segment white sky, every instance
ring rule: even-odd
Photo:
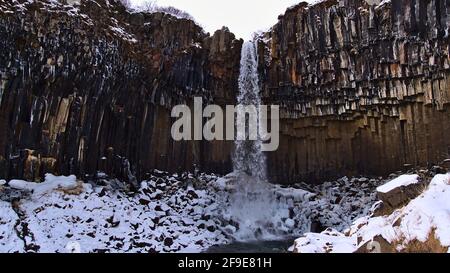
[[[278,15],[283,14],[287,7],[303,1],[301,0],[157,0],[156,3],[161,6],[173,6],[189,13],[204,27],[206,31],[212,34],[216,30],[226,26],[239,38],[250,39],[253,32],[260,30],[266,30],[272,26],[277,22]],[[140,4],[146,0],[130,0],[135,4]]]

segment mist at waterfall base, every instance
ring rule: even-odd
[[[234,186],[234,190],[230,197],[230,204],[223,213],[224,217],[238,224],[238,228],[233,235],[234,239],[238,241],[271,240],[281,239],[286,235],[282,227],[283,223],[281,219],[289,217],[289,211],[285,202],[280,202],[270,187],[267,178],[266,158],[261,149],[262,141],[258,134],[258,140],[236,140],[233,161],[234,172],[228,176],[233,180]],[[245,42],[242,49],[240,67],[238,104],[243,105],[253,105],[257,106],[261,105],[261,101],[257,68],[257,56],[255,47],[253,42]],[[238,119],[236,122],[239,127],[245,121]],[[248,128],[248,122],[244,125]]]

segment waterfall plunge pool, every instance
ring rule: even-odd
[[[229,244],[223,245],[218,245],[210,247],[205,253],[289,253],[288,248],[293,245],[294,241],[297,237],[291,237],[277,240],[268,240],[252,241],[244,242],[236,241]]]

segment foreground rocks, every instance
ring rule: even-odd
[[[41,181],[47,172],[64,175],[75,174],[80,178],[100,171],[136,187],[154,167],[174,172],[191,170],[194,164],[204,171],[225,174],[233,170],[230,158],[233,142],[173,142],[170,133],[170,107],[179,103],[192,103],[192,96],[202,96],[205,101],[221,105],[232,104],[236,101],[241,42],[225,28],[210,34],[205,33],[195,22],[162,13],[129,12],[116,0],[79,1],[79,5],[64,5],[62,1],[40,0],[34,1],[19,0],[0,2],[0,126],[5,129],[0,134],[0,177]],[[281,127],[280,147],[276,152],[268,154],[270,179],[280,183],[293,183],[300,181],[318,182],[361,173],[383,175],[406,166],[436,164],[447,158],[450,144],[449,78],[449,2],[438,0],[382,1],[368,1],[327,0],[313,6],[302,3],[288,9],[273,28],[258,38],[259,69],[265,103],[281,105]]]
[[[0,193],[0,252],[200,252],[208,250],[211,246],[228,244],[238,240],[262,240],[278,238],[283,240],[309,232],[313,223],[318,223],[322,226],[338,229],[357,218],[364,216],[375,200],[374,189],[367,196],[362,193],[355,195],[352,190],[340,192],[334,186],[342,184],[342,188],[356,188],[361,178],[343,179],[339,181],[325,183],[318,191],[308,190],[300,184],[293,188],[270,185],[261,185],[272,200],[261,205],[256,191],[252,193],[257,209],[271,212],[270,217],[253,222],[244,221],[238,216],[243,215],[256,214],[255,206],[238,207],[241,203],[232,203],[235,197],[233,190],[238,186],[229,184],[233,175],[221,178],[214,175],[203,174],[196,176],[186,173],[179,175],[172,175],[156,170],[148,174],[148,179],[142,182],[138,190],[134,192],[127,188],[127,183],[122,183],[103,174],[97,174],[97,179],[80,184],[74,176],[60,177],[47,175],[44,183],[33,183],[17,180],[8,181]],[[230,187],[219,187],[227,184]]]
[[[236,202],[236,190],[242,190],[242,185],[236,184],[236,173],[223,177],[201,174],[195,176],[187,173],[172,175],[154,169],[136,191],[131,190],[128,184],[99,173],[96,179],[81,184],[74,176],[60,177],[47,175],[44,183],[32,183],[19,180],[4,181],[0,193],[0,252],[203,252],[214,246],[228,244],[237,240],[256,241],[302,237],[295,241],[293,251],[298,252],[360,252],[427,251],[446,251],[450,243],[448,236],[447,210],[450,175],[438,174],[418,197],[395,209],[392,213],[376,217],[377,201],[377,188],[395,190],[394,184],[400,188],[420,182],[417,175],[404,175],[394,179],[369,178],[363,177],[343,178],[313,186],[301,182],[290,187],[266,184],[258,185],[264,192],[253,191],[251,203]],[[258,214],[255,208],[269,212],[270,217],[240,218],[245,216]]]
[[[55,177],[47,176],[47,181],[43,183],[31,183],[15,180],[9,182],[7,187],[29,192],[30,196],[15,200],[12,206],[2,200],[1,231],[2,241],[1,252],[103,252],[172,252],[181,251],[198,252],[215,244],[222,244],[228,241],[224,233],[218,229],[219,223],[211,217],[217,205],[207,191],[193,189],[183,190],[181,178],[158,172],[158,176],[151,176],[148,181],[142,182],[139,191],[134,193],[119,189],[114,190],[105,186],[98,186],[94,180],[89,184],[82,184],[82,191],[76,192],[72,191],[77,184],[74,177]],[[205,182],[212,178],[204,175]]]
[[[294,252],[305,253],[358,252],[368,253],[391,252],[438,252],[445,253],[450,250],[450,224],[449,220],[450,196],[450,174],[437,174],[417,198],[413,199],[404,206],[394,210],[390,215],[379,216],[373,215],[364,217],[354,221],[350,228],[341,233],[336,231],[330,230],[320,233],[309,233],[296,240],[292,249]],[[402,181],[407,181],[409,177],[400,177]]]
[[[426,187],[427,186],[426,179],[417,175],[403,175],[377,188],[377,198],[380,200],[374,213],[375,216],[387,215],[391,214],[394,210],[402,207],[421,194]]]

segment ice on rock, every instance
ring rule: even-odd
[[[234,181],[236,181],[238,174],[234,173],[231,173],[227,175],[219,178],[210,183],[210,185],[214,188],[219,191],[231,191],[234,189],[235,185]]]
[[[276,191],[277,194],[285,198],[293,198],[293,200],[297,202],[302,201],[308,201],[313,197],[316,195],[312,193],[302,189],[288,188],[283,188],[279,186],[277,186]]]

